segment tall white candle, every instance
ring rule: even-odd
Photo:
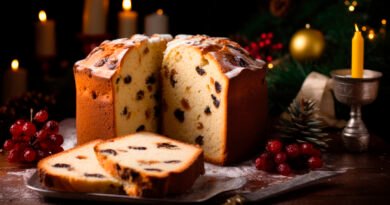
[[[27,71],[24,69],[19,67],[19,61],[16,59],[12,61],[11,65],[11,69],[7,69],[4,74],[3,79],[3,101],[4,103],[13,98],[14,97],[20,96],[26,91],[27,87]]]
[[[45,11],[41,10],[38,15],[40,21],[36,23],[36,30],[35,28],[36,34],[36,42],[35,40],[36,46],[36,55],[39,57],[52,57],[56,55],[56,41],[55,28],[55,24],[54,20],[48,20]]]
[[[118,25],[118,37],[123,38],[125,37],[128,38],[132,35],[136,33],[137,33],[137,16],[138,16],[137,12],[131,10],[132,7],[131,0],[123,0],[122,7],[123,7],[123,11],[121,11],[118,15],[118,20],[119,18]]]
[[[158,9],[157,12],[149,15],[145,18],[145,32],[147,35],[151,35],[157,33],[161,34],[164,33],[168,33],[168,28],[169,24],[168,20],[168,16],[164,14],[163,10],[162,9]]]
[[[107,12],[108,12],[109,1],[107,0],[85,0],[84,2],[83,19],[83,28],[82,30],[84,35],[102,35],[106,33]]]

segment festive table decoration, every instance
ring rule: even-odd
[[[323,35],[321,31],[310,28],[310,24],[306,24],[306,28],[298,31],[292,36],[290,44],[290,52],[293,58],[299,61],[311,60],[315,60],[321,57],[323,53],[325,46],[325,40]]]
[[[39,20],[40,21],[36,23],[35,30],[36,34],[35,47],[36,56],[40,58],[45,58],[54,57],[56,54],[56,41],[55,24],[54,20],[47,19],[46,11],[42,10],[41,10],[38,15]]]
[[[3,102],[6,102],[12,98],[22,95],[27,89],[27,70],[23,68],[19,67],[19,61],[16,59],[14,59],[11,64],[11,69],[7,69],[4,74],[3,79],[3,92],[2,90],[3,96]]]
[[[280,122],[277,126],[279,132],[281,132],[280,138],[281,137],[289,141],[298,142],[307,142],[312,143],[319,147],[324,148],[328,147],[327,141],[331,140],[327,136],[328,134],[322,130],[325,126],[322,120],[318,118],[314,115],[318,108],[314,100],[302,98],[299,99],[294,99],[288,108],[287,115],[281,116]]]
[[[342,133],[342,137],[345,147],[349,150],[358,152],[367,150],[369,143],[369,133],[361,117],[361,106],[372,103],[376,99],[379,85],[379,79],[383,76],[381,72],[369,70],[365,70],[362,78],[357,78],[351,77],[351,69],[339,69],[331,72],[333,80],[335,97],[341,103],[351,106],[350,119],[347,124]]]
[[[31,163],[36,162],[45,157],[51,154],[55,154],[64,150],[61,146],[64,140],[62,135],[58,134],[59,128],[58,122],[51,120],[48,121],[48,112],[45,110],[41,110],[33,115],[33,111],[31,108],[31,117],[29,121],[23,119],[19,119],[10,126],[9,130],[12,136],[12,138],[5,141],[3,146],[4,150],[8,151],[7,160],[13,163]]]
[[[332,82],[329,77],[314,71],[307,75],[307,77],[304,81],[300,90],[295,99],[299,99],[304,98],[313,100],[318,106],[318,108],[315,112],[314,115],[322,120],[327,126],[331,127],[342,128],[346,126],[346,121],[337,119],[336,117],[334,99],[332,92],[331,93],[332,87]]]
[[[104,35],[106,32],[107,17],[109,4],[109,0],[85,0],[84,2],[83,15],[83,22],[82,33],[85,35]]]
[[[359,30],[357,25],[355,23],[355,28],[356,30],[354,35],[352,39],[352,53],[351,70],[352,68],[351,74],[352,78],[361,78],[363,77],[364,57],[364,40],[360,31]]]
[[[123,0],[122,7],[123,7],[123,11],[121,11],[118,15],[118,37],[121,38],[128,38],[132,35],[136,33],[137,33],[137,20],[138,16],[137,12],[133,11],[131,11],[132,7],[132,5],[131,0]]]
[[[168,33],[169,22],[168,21],[168,16],[164,14],[164,13],[163,9],[159,9],[154,13],[150,14],[145,17],[145,32],[147,35],[151,35],[157,33],[157,34],[161,34]]]

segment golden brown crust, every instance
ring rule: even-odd
[[[75,68],[74,72],[76,84],[76,119],[77,141],[79,145],[101,137],[103,139],[109,137],[115,136],[115,132],[113,94],[112,90],[113,86],[110,79],[106,79],[91,75],[88,71],[88,69],[84,69],[80,71]]]
[[[265,129],[266,121],[268,114],[268,98],[266,80],[265,81],[266,69],[253,71],[249,70],[243,71],[237,78],[231,79],[229,83],[228,104],[227,140],[227,155],[223,164],[230,164],[244,159],[251,155],[257,148],[261,140],[266,138],[262,135]]]

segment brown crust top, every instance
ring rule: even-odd
[[[150,37],[143,35],[137,34],[129,38],[122,38],[111,41],[107,40],[101,43],[98,47],[94,48],[86,58],[75,63],[74,72],[86,70],[90,70],[91,74],[97,76],[104,78],[111,78],[116,72],[124,56],[127,52],[133,48],[138,47],[144,42],[149,41],[150,43],[164,41],[168,41],[173,38],[169,35],[160,35],[156,34]]]
[[[221,63],[222,71],[228,78],[232,78],[236,76],[244,69],[248,69],[253,70],[262,69],[265,63],[263,61],[252,58],[248,52],[244,49],[237,43],[226,38],[220,37],[211,37],[204,35],[177,35],[175,39],[169,42],[166,51],[165,50],[165,56],[175,48],[181,46],[192,46],[197,48],[201,51],[203,55],[210,55],[214,57],[217,61]]]

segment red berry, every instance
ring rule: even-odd
[[[278,173],[279,173],[286,176],[290,175],[292,171],[290,167],[287,163],[281,163],[283,164],[279,164],[277,167],[277,169]]]
[[[255,165],[257,169],[262,170],[269,172],[272,172],[274,169],[274,165],[273,161],[268,159],[264,157],[258,157],[255,162]]]
[[[287,157],[286,153],[282,152],[278,153],[277,153],[274,158],[274,160],[276,163],[277,164],[281,164],[285,162],[287,158]]]
[[[263,158],[267,160],[272,160],[272,156],[273,157],[271,153],[267,152],[262,153],[259,157],[262,158]]]
[[[309,155],[311,156],[312,154],[313,148],[314,148],[312,144],[310,143],[302,143],[301,145],[300,143],[301,152],[302,154]]]
[[[49,140],[43,140],[45,141],[40,141],[39,145],[42,150],[49,150],[51,146],[51,144]]]
[[[47,139],[48,135],[47,131],[45,130],[47,129],[43,129],[39,130],[36,134],[36,137],[38,141],[43,141]]]
[[[26,142],[30,142],[31,139],[33,137],[29,135],[24,135],[22,140]]]
[[[19,162],[20,160],[20,151],[16,150],[17,149],[13,149],[8,153],[7,160],[7,161],[12,163]]]
[[[286,146],[286,152],[288,157],[293,158],[298,157],[301,153],[299,145],[294,143],[295,144],[290,144]]]
[[[24,119],[20,119],[16,121],[15,124],[23,126],[23,125],[26,121]]]
[[[269,140],[266,147],[266,150],[272,153],[276,154],[280,152],[282,148],[283,144],[282,145],[281,141],[277,140]]]
[[[34,119],[36,121],[40,123],[41,123],[45,122],[48,118],[48,112],[45,110],[41,110],[35,114]]]
[[[11,124],[10,131],[10,132],[13,138],[18,138],[22,135],[23,131],[22,129],[22,125],[16,124],[16,123],[12,125]]]
[[[23,126],[22,128],[24,135],[31,136],[33,136],[35,134],[36,130],[36,129],[35,125],[31,122],[26,122]]]
[[[47,151],[43,150],[38,150],[37,152],[37,156],[38,160],[42,159],[48,156],[49,154]]]
[[[20,143],[15,143],[14,148],[13,149],[17,150],[19,152],[23,151],[28,145],[26,142],[18,142]]]
[[[310,157],[308,160],[308,164],[310,168],[310,169],[314,170],[315,169],[321,168],[323,164],[322,160],[321,159],[321,158],[314,156]]]
[[[63,145],[62,144],[64,140],[62,135],[58,134],[52,134],[51,136],[50,134],[50,139],[53,144],[57,146]]]
[[[59,126],[57,122],[53,120],[51,120],[47,122],[46,121],[45,128],[47,130],[48,134],[57,134],[59,130]]]
[[[26,148],[23,155],[25,161],[30,162],[31,162],[35,161],[37,157],[37,153],[34,149],[30,148]]]
[[[13,149],[15,144],[14,143],[11,139],[7,139],[4,143],[3,148],[7,151],[11,151],[9,150]]]
[[[53,147],[55,148],[51,150],[52,152],[52,154],[54,154],[64,151],[64,149],[60,146],[55,146],[57,147]]]

